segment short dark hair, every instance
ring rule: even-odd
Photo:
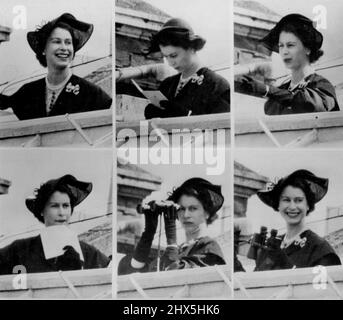
[[[185,187],[183,188],[179,188],[175,195],[173,196],[175,196],[174,201],[178,202],[182,195],[191,196],[196,198],[202,205],[204,209],[209,215],[209,216],[206,220],[207,225],[211,224],[214,221],[218,218],[211,199],[208,193],[204,190],[200,190],[198,191],[191,187]]]
[[[199,38],[197,39],[191,40],[186,37],[183,37],[177,34],[170,32],[162,32],[156,39],[156,43],[159,45],[163,46],[167,46],[172,45],[170,46],[180,47],[186,50],[191,49],[195,51],[199,51],[203,48],[205,44],[205,40]]]
[[[56,187],[52,188],[51,184],[45,183],[38,189],[36,189],[36,199],[35,206],[37,211],[37,215],[35,215],[40,222],[44,223],[44,218],[41,214],[44,209],[46,204],[54,192],[58,191],[59,192],[67,194],[70,200],[71,210],[72,214],[75,206],[75,203],[74,198],[70,190],[67,186],[63,185],[57,185]]]
[[[309,184],[305,181],[301,179],[296,178],[289,181],[283,185],[278,194],[278,198],[273,205],[273,209],[277,211],[278,211],[279,204],[281,195],[284,189],[288,186],[292,186],[292,187],[301,189],[304,193],[306,198],[309,209],[306,215],[307,215],[315,209],[315,196],[311,189]]]
[[[47,42],[48,39],[53,31],[57,28],[61,28],[67,30],[71,34],[73,46],[75,49],[75,44],[76,42],[74,32],[72,28],[67,24],[62,22],[59,22],[55,24],[50,24],[48,23],[42,27],[39,31],[40,31],[38,40],[40,51],[36,55],[36,57],[41,65],[44,67],[48,67],[47,66],[46,56],[43,53],[45,49]],[[75,55],[75,50],[74,52],[74,57]]]
[[[309,59],[310,63],[316,62],[324,53],[324,51],[315,47],[315,41],[311,27],[303,24],[296,25],[290,23],[283,25],[280,30],[279,37],[282,31],[289,33],[293,33],[296,37],[298,37],[304,46],[305,47],[310,50],[310,52]]]

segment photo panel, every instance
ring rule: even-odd
[[[234,266],[235,299],[340,299],[342,269],[341,262],[343,257],[341,235],[343,229],[342,200],[341,194],[342,186],[342,172],[338,169],[343,157],[342,150],[314,150],[310,152],[302,150],[241,149],[235,151],[234,176]]]
[[[176,146],[162,149],[153,148],[125,148],[123,144],[117,151],[117,252],[115,256],[118,265],[117,290],[117,299],[202,299],[206,298],[217,299],[229,299],[233,296],[231,283],[233,246],[232,239],[232,190],[230,161],[231,153],[228,148],[217,147],[213,150],[191,147],[182,149]],[[215,161],[209,162],[205,155],[213,152]],[[169,161],[161,161],[161,154],[165,154],[164,158]],[[174,161],[181,155],[182,162]],[[143,154],[149,156],[143,159]],[[171,158],[166,157],[167,152]],[[192,160],[196,156],[197,161]]]
[[[228,144],[230,140],[230,91],[232,50],[231,2],[216,0],[210,3],[205,0],[175,1],[165,0],[161,1],[151,0],[140,3],[117,0],[115,6],[115,57],[116,99],[116,129],[130,128],[140,134],[138,129],[142,121],[149,120],[149,126],[160,128],[171,134],[185,130],[189,131],[222,128],[228,132]],[[209,27],[209,9],[216,22]],[[226,38],[223,42],[223,34]]]
[[[0,149],[1,175],[0,271],[1,275],[0,299],[112,299],[112,229],[113,159],[111,150],[103,149],[92,150],[84,149],[73,150],[69,149],[11,149]]]
[[[235,120],[235,142],[237,147],[265,148],[274,147],[342,148],[341,116],[342,94],[341,89],[342,47],[339,41],[342,22],[340,15],[343,9],[342,3],[338,1],[320,1],[292,2],[288,4],[283,1],[259,0],[253,1],[235,0],[234,5],[234,78],[235,88],[233,97]]]
[[[106,0],[97,3],[91,0],[80,1],[76,0],[65,0],[57,2],[40,0],[36,1],[26,0],[19,2],[11,0],[3,3],[0,15],[1,20],[0,33],[1,52],[0,73],[0,147],[112,147],[112,38],[112,1]]]

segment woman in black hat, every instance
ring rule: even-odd
[[[145,219],[145,229],[135,249],[133,255],[128,255],[121,260],[119,264],[118,275],[136,272],[141,272],[156,271],[156,261],[152,261],[149,257],[151,246],[157,229],[159,213],[163,212],[167,245],[165,252],[161,259],[160,266],[160,270],[169,270],[202,267],[225,264],[224,256],[218,243],[207,234],[207,226],[218,218],[217,212],[222,206],[224,199],[221,193],[221,187],[201,178],[193,178],[186,181],[179,187],[172,192],[165,207],[160,210],[148,210],[144,211]],[[180,246],[177,245],[175,218],[177,217],[184,230],[187,241]],[[176,216],[174,208],[173,204],[177,204]]]
[[[185,20],[174,18],[166,22],[158,33],[152,39],[150,52],[155,52],[160,51],[167,60],[170,66],[174,68],[179,74],[167,78],[161,83],[160,90],[169,101],[161,101],[159,107],[149,103],[145,110],[145,117],[148,119],[158,117],[174,117],[229,112],[230,110],[230,89],[229,84],[225,79],[201,64],[197,52],[204,47],[206,40],[195,34],[192,28]]]
[[[303,170],[298,170],[287,176],[281,179],[269,191],[261,191],[257,193],[260,200],[280,213],[286,224],[286,233],[282,238],[281,246],[279,248],[275,247],[262,247],[258,254],[256,262],[256,271],[276,269],[280,269],[312,267],[319,265],[328,266],[341,264],[340,259],[328,242],[309,229],[306,224],[306,216],[315,209],[315,203],[319,202],[325,195],[328,189],[328,179],[315,176],[311,171]]]
[[[51,257],[43,238],[50,234],[47,230],[54,230],[61,233],[61,237],[68,237],[73,235],[72,231],[67,227],[75,206],[82,202],[89,194],[92,189],[92,183],[80,181],[71,175],[65,175],[57,179],[50,180],[40,186],[36,191],[35,197],[26,199],[26,206],[40,222],[44,223],[46,228],[43,228],[38,236],[17,240],[0,250],[0,274],[13,274],[13,269],[17,266],[24,266],[27,273],[46,272],[85,269],[102,268],[107,267],[110,261],[107,257],[94,247],[82,241],[75,240],[76,244],[63,247],[63,252],[59,255]]]
[[[321,48],[323,40],[322,34],[313,26],[313,22],[309,19],[299,14],[289,14],[281,19],[277,24],[261,42],[270,50],[279,53],[285,65],[291,72],[291,79],[286,81],[279,87],[268,85],[262,82],[247,76],[240,77],[235,83],[235,91],[249,92],[255,95],[268,98],[264,108],[266,114],[271,115],[333,111],[339,111],[335,90],[332,84],[326,79],[315,72],[311,64],[317,61],[323,54]]]
[[[47,68],[47,77],[23,85],[18,91],[11,96],[0,95],[0,109],[12,108],[17,117],[21,120],[74,113],[110,108],[112,100],[101,88],[73,74],[70,67],[76,52],[82,48],[89,39],[93,31],[93,25],[78,20],[72,15],[68,13],[64,13],[59,17],[45,24],[34,31],[27,34],[27,39],[30,46],[42,66]]]

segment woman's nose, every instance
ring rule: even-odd
[[[282,48],[279,50],[281,55],[282,56],[288,55],[289,52],[287,48]]]
[[[67,49],[67,44],[64,42],[62,40],[60,45],[61,49],[67,50],[65,49]]]
[[[60,216],[64,216],[66,211],[61,205],[58,209],[58,213]]]
[[[184,217],[189,217],[189,214],[190,212],[187,208],[184,212]]]
[[[290,201],[289,205],[289,209],[296,209],[296,203],[294,201]]]

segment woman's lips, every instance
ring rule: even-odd
[[[193,224],[193,222],[189,221],[185,221],[184,220],[183,225],[188,226],[192,226]]]
[[[290,58],[286,58],[282,60],[285,62],[283,63],[287,64],[291,63],[292,59]]]
[[[66,223],[66,220],[55,220],[55,222],[61,224]]]
[[[55,56],[60,59],[68,59],[70,56],[70,54],[64,53],[63,54],[61,53],[57,54]]]
[[[299,212],[286,212],[286,214],[290,217],[296,217],[301,213]]]

